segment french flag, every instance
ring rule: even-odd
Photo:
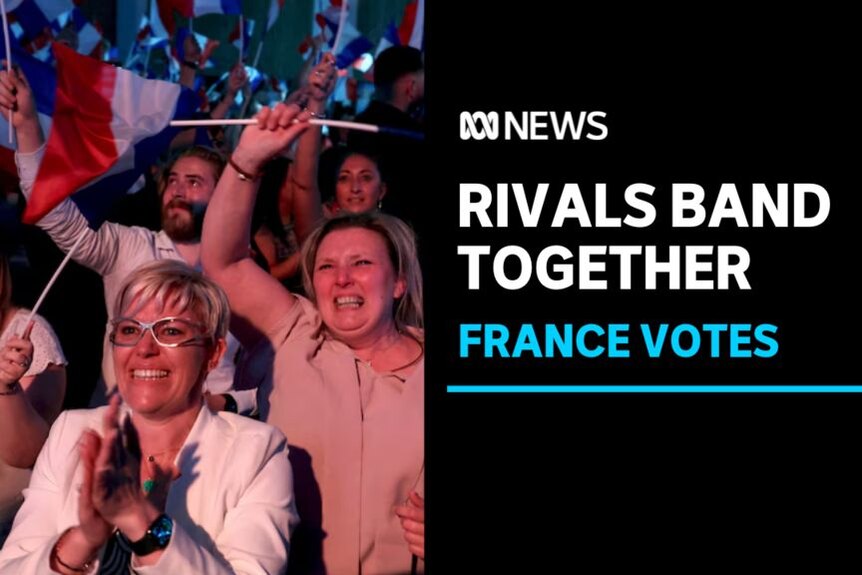
[[[55,34],[59,34],[66,25],[71,21],[77,34],[78,40],[78,52],[84,54],[91,55],[101,43],[102,39],[102,32],[100,28],[89,21],[85,15],[77,8],[73,8],[70,12],[63,14],[56,20],[52,24]]]
[[[270,6],[267,19],[267,24],[266,31],[270,30],[277,20],[285,4],[285,0],[271,0]]]
[[[57,72],[51,131],[31,196],[22,218],[23,223],[34,224],[64,199],[71,196],[92,225],[98,225],[115,197],[124,194],[167,147],[179,129],[168,127],[171,120],[190,116],[196,104],[195,94],[175,84],[156,80],[146,80],[129,71],[86,57],[61,44],[54,44]]]
[[[219,40],[212,39],[197,33],[193,33],[197,44],[202,47],[200,58],[198,65],[202,68],[210,68],[215,66],[210,60],[213,52],[220,44]],[[172,51],[172,57],[179,63],[185,61],[185,37],[192,33],[187,27],[181,27],[177,30]]]
[[[11,0],[5,3],[11,21],[17,22],[23,30],[26,37],[32,39],[38,37],[45,29],[50,27],[52,22],[62,14],[73,9],[73,0]]]
[[[349,22],[345,22],[336,59],[337,67],[343,69],[352,65],[354,61],[365,53],[371,52],[374,47],[372,43],[364,36]],[[335,5],[316,15],[316,21],[327,36],[327,43],[332,47],[338,35],[341,8]]]
[[[130,50],[129,55],[123,67],[147,78],[150,53],[154,51],[161,50],[170,58],[171,56],[169,42],[167,38],[160,38],[154,37],[148,18],[142,15],[138,32]]]
[[[383,35],[379,41],[374,57],[376,58],[383,50],[393,46],[400,46],[401,44],[398,29],[393,22],[390,22],[387,27]]]
[[[420,50],[424,50],[424,0],[415,0],[406,6],[403,12],[400,25],[396,27],[394,22],[390,22],[379,42],[375,54],[375,58],[384,50],[392,46],[410,46]]]
[[[254,20],[243,18],[242,20],[238,19],[236,24],[227,39],[244,54],[248,55],[248,51],[255,24]],[[240,30],[240,21],[243,25],[242,33]]]
[[[27,78],[34,96],[40,124],[44,133],[49,133],[52,121],[51,117],[53,113],[56,83],[56,73],[52,65],[38,59],[12,44],[13,57],[12,61],[21,68],[22,72]],[[17,169],[14,159],[14,148],[6,136],[8,132],[8,123],[4,117],[0,115],[0,166],[0,170],[17,177]],[[0,44],[0,56],[6,57],[4,45]]]
[[[241,0],[156,0],[151,4],[150,21],[156,36],[167,37],[173,36],[176,29],[175,12],[186,18],[190,18],[212,13],[221,14],[238,15],[242,13]]]
[[[242,14],[241,0],[186,0],[186,2],[192,4],[194,17],[212,13],[220,14],[237,15]]]
[[[407,5],[404,10],[401,23],[398,30],[400,45],[406,45],[421,50],[424,48],[424,0],[415,0]]]

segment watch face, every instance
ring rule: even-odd
[[[172,534],[173,522],[167,515],[163,514],[156,520],[150,530],[153,536],[156,540],[159,548],[163,548],[167,546],[170,540]]]
[[[151,524],[146,533],[140,540],[128,543],[130,547],[135,554],[139,556],[145,556],[157,550],[166,548],[170,542],[173,528],[173,521],[168,515],[162,514]]]

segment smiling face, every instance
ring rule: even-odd
[[[353,348],[367,347],[389,334],[394,329],[393,306],[394,300],[402,296],[405,290],[405,281],[397,277],[389,255],[385,241],[378,233],[364,228],[343,228],[330,232],[321,242],[316,254],[312,278],[316,300],[322,319],[332,335]]]
[[[162,226],[166,233],[175,241],[186,242],[199,240],[203,213],[212,196],[217,180],[216,168],[209,162],[201,158],[193,156],[178,158],[168,173],[162,200]]]
[[[136,345],[129,347],[113,345],[113,355],[120,393],[124,400],[135,412],[152,419],[165,419],[201,407],[202,384],[207,374],[217,363],[224,346],[224,340],[219,340],[214,344],[209,341],[172,348],[161,347],[155,340],[150,332],[146,331]],[[162,306],[155,300],[150,300],[138,309],[138,300],[134,299],[122,315],[143,322],[152,322],[165,317],[175,317],[184,319],[194,324],[204,324],[202,318],[191,309],[181,310],[169,297],[166,305]],[[195,335],[204,335],[205,328],[200,325]]]
[[[380,172],[375,162],[366,156],[359,154],[352,154],[345,159],[340,166],[336,181],[336,200],[340,209],[352,213],[359,213],[371,211],[377,207],[379,201],[386,195],[386,185],[382,181]]]

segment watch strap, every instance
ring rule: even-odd
[[[142,538],[129,544],[134,554],[138,556],[144,556],[167,547],[171,539],[173,528],[173,521],[168,515],[163,513],[153,521]]]

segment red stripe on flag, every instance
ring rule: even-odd
[[[75,52],[62,44],[54,43],[53,48],[57,63],[57,83],[52,128],[31,196],[22,218],[25,223],[34,224],[63,200],[107,171],[119,159],[111,125],[113,114],[111,103],[116,77],[116,68]]]
[[[418,2],[414,0],[405,7],[401,23],[399,27],[398,34],[401,46],[405,46],[409,45],[416,17]]]
[[[156,0],[159,18],[165,28],[172,37],[176,30],[176,25],[174,11],[187,18],[191,18],[194,14],[193,7],[194,3],[193,0]]]

